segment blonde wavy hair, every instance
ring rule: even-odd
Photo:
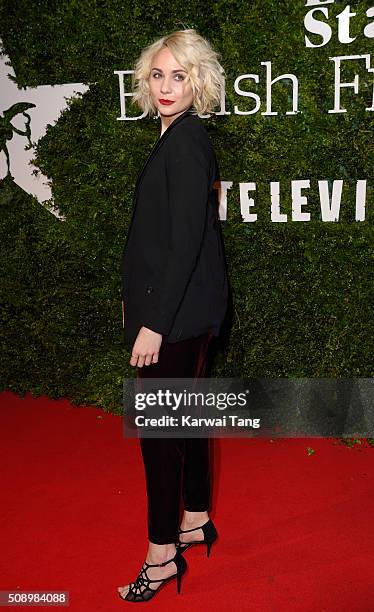
[[[155,116],[158,111],[152,101],[148,80],[150,75],[153,58],[164,46],[168,47],[177,61],[187,72],[186,82],[190,81],[193,94],[193,106],[197,114],[211,114],[214,108],[220,104],[221,92],[225,84],[225,72],[218,60],[220,54],[213,50],[209,42],[193,29],[185,29],[173,32],[157,40],[145,48],[135,63],[132,78],[132,87],[133,91],[132,102],[140,107],[142,111],[151,116]]]

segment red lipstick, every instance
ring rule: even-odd
[[[163,99],[159,99],[159,102],[164,105],[169,105],[174,103],[174,101]]]

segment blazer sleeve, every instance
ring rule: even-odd
[[[143,325],[156,332],[166,335],[170,332],[172,325],[195,266],[201,248],[205,226],[209,191],[211,153],[208,146],[198,134],[186,130],[182,133],[170,134],[166,156],[166,167],[170,229],[167,261],[161,275],[154,284],[154,290],[150,295],[149,306],[145,314]]]

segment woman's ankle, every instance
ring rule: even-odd
[[[189,511],[185,510],[182,521],[182,527],[188,528],[189,526],[193,527],[194,526],[200,525],[209,520],[208,511],[194,512]]]
[[[162,563],[166,561],[175,556],[176,552],[176,548],[175,543],[161,544],[156,544],[150,541],[149,542],[148,552],[147,555],[147,559],[149,559],[154,563]]]

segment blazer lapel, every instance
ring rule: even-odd
[[[133,207],[132,214],[126,238],[124,248],[125,251],[129,237],[131,228],[135,214],[135,212],[137,201],[137,193],[140,183],[141,179],[143,176],[146,168],[153,157],[159,149],[161,145],[165,141],[167,137],[175,126],[181,122],[184,118],[190,114],[191,107],[190,107],[175,119],[156,142],[151,151],[137,179],[134,191],[133,200]]]
[[[185,111],[175,119],[159,138],[154,145],[139,174],[136,183],[135,188],[135,192],[137,191],[146,168],[160,147],[167,138],[173,128],[178,124],[186,117],[190,114],[191,107]]]

